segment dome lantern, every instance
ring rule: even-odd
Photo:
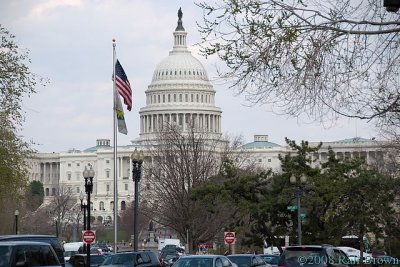
[[[184,28],[182,23],[182,19],[183,13],[181,9],[182,8],[179,8],[178,13],[178,24],[173,34],[174,36],[174,50],[181,48],[185,49],[186,51],[186,37],[187,33]]]

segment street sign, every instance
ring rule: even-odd
[[[295,205],[291,205],[293,206],[288,206],[287,209],[291,211],[293,211],[297,209],[297,206]]]
[[[95,242],[96,238],[95,230],[83,230],[82,233],[82,238],[84,243],[87,244],[91,244]]]
[[[224,232],[224,238],[225,244],[231,245],[229,244],[235,244],[236,240],[235,232]]]

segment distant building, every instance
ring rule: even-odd
[[[118,211],[124,211],[134,198],[134,187],[131,170],[132,162],[130,157],[135,148],[145,151],[144,165],[152,160],[146,152],[146,144],[150,141],[156,141],[157,133],[166,123],[173,123],[177,125],[184,131],[188,130],[188,122],[194,123],[196,129],[204,131],[211,137],[220,138],[222,134],[222,110],[215,105],[215,92],[200,61],[193,57],[187,48],[186,41],[187,34],[180,18],[173,34],[174,45],[172,50],[169,54],[155,69],[152,80],[146,91],[146,105],[140,109],[140,129],[139,138],[128,145],[118,147],[117,163],[118,169]],[[82,150],[73,149],[67,152],[53,153],[37,153],[36,158],[30,162],[30,170],[29,179],[43,182],[45,194],[45,201],[49,201],[51,197],[66,191],[76,197],[78,204],[80,194],[85,192],[83,174],[84,167],[89,165],[93,166],[95,173],[91,206],[93,210],[91,214],[95,219],[95,223],[111,223],[113,219],[114,197],[114,160],[113,149],[109,139],[98,139],[95,146]],[[337,141],[324,143],[320,151],[312,156],[319,164],[327,160],[328,146],[331,146],[338,156],[343,158],[360,157],[365,157],[369,162],[382,157],[380,142],[373,140],[358,138]],[[276,171],[280,171],[280,162],[278,156],[289,152],[289,148],[285,145],[281,145],[268,141],[268,135],[254,135],[254,141],[246,144],[242,148],[247,152],[248,162],[252,161],[257,167],[265,169],[270,168]],[[152,188],[144,176],[141,182],[142,193]]]

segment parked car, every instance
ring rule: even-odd
[[[69,258],[74,255],[79,253],[79,249],[83,244],[83,242],[68,242],[63,245],[64,249],[64,258],[66,263],[69,262]]]
[[[292,246],[286,247],[281,256],[279,261],[278,266],[283,267],[313,267],[317,266],[338,267],[348,267],[354,264],[349,258],[346,253],[339,249],[333,246],[327,245],[303,245],[301,246]]]
[[[258,255],[252,254],[236,254],[232,255],[228,255],[227,258],[234,263],[239,267],[267,267],[267,265],[263,258]]]
[[[181,254],[185,252],[185,249],[178,246],[171,244],[167,244],[169,245],[165,245],[161,250],[161,254],[166,253],[168,254],[179,253]]]
[[[76,254],[72,256],[71,256],[69,260],[69,263],[74,267],[88,267],[87,262],[87,254]],[[97,267],[101,265],[105,260],[107,256],[108,255],[102,254],[90,254],[90,267]]]
[[[162,253],[160,257],[160,262],[162,267],[169,267],[173,265],[173,264],[182,256],[177,253],[170,253],[172,254],[166,253]]]
[[[280,256],[281,255],[274,255],[266,254],[262,254],[264,255],[260,255],[260,256],[266,263],[268,267],[277,267],[279,262]]]
[[[23,266],[61,266],[56,253],[50,244],[42,242],[20,241],[4,241],[0,243],[0,267]]]
[[[195,255],[183,256],[176,261],[173,266],[174,267],[237,267],[237,265],[231,262],[226,256],[218,255],[209,255],[206,254],[202,255]]]
[[[63,247],[56,236],[48,235],[0,235],[0,242],[9,241],[27,241],[42,242],[50,244],[57,255],[59,261],[63,267],[65,267],[64,253],[64,249]]]
[[[338,246],[337,248],[345,252],[351,261],[355,263],[360,263],[361,251],[357,249],[352,247]],[[372,261],[372,255],[366,252],[364,252],[363,255],[363,262],[366,263],[371,263]]]
[[[110,258],[106,259],[101,266],[112,267],[133,267],[137,266],[144,267],[161,267],[159,259],[154,251],[139,251],[135,252],[129,251],[127,252],[119,252],[110,256]]]

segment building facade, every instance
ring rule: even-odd
[[[68,193],[75,197],[78,204],[80,194],[85,193],[83,173],[85,166],[92,166],[95,172],[93,184],[93,192],[90,205],[92,209],[91,215],[95,218],[94,223],[111,223],[113,219],[114,195],[118,195],[117,211],[124,211],[134,198],[134,186],[131,169],[132,164],[131,155],[135,149],[143,150],[145,154],[144,164],[153,160],[146,152],[146,145],[148,141],[156,141],[158,132],[167,124],[177,124],[184,133],[193,125],[195,129],[208,133],[211,137],[220,138],[222,134],[222,110],[215,105],[215,91],[207,76],[207,72],[199,61],[191,53],[187,48],[186,39],[187,33],[183,26],[181,18],[179,18],[177,27],[173,33],[173,49],[166,58],[159,63],[154,72],[151,83],[145,92],[146,96],[146,105],[139,110],[140,120],[140,129],[139,138],[130,144],[118,147],[117,162],[117,181],[118,187],[114,193],[114,151],[109,139],[98,139],[95,146],[82,150],[73,150],[57,153],[37,153],[37,157],[30,162],[30,180],[36,180],[43,183],[45,192],[45,202],[51,200],[54,195]],[[364,156],[369,162],[382,157],[382,150],[380,141],[358,138],[353,138],[324,143],[320,151],[311,156],[317,161],[313,164],[319,164],[327,160],[329,145],[339,157],[347,158]],[[290,152],[289,147],[270,142],[267,135],[254,135],[254,141],[246,144],[242,147],[246,152],[247,157],[255,163],[257,167],[265,169],[270,168],[276,171],[280,170],[279,156]],[[142,189],[150,187],[144,175],[140,185]],[[310,143],[316,145],[319,143]]]

